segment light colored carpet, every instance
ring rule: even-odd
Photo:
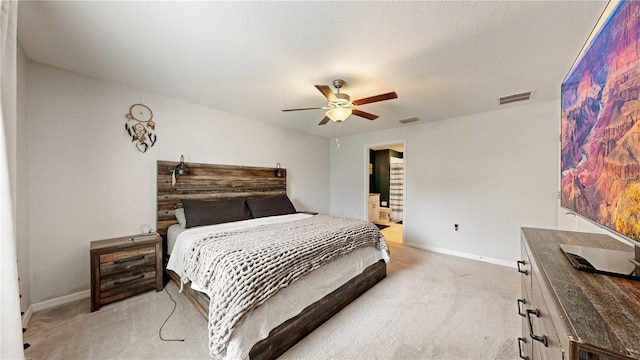
[[[517,359],[517,337],[520,332],[520,320],[515,310],[521,280],[514,269],[425,251],[390,242],[392,261],[388,266],[388,277],[367,292],[283,355],[282,359]],[[163,292],[150,292],[102,307],[98,312],[90,313],[90,301],[86,299],[55,309],[39,312],[32,316],[24,340],[32,345],[25,352],[26,359],[208,359],[206,322],[171,282]],[[162,334],[164,338],[184,338],[185,342],[162,342],[158,336],[158,330],[173,308],[167,290],[178,303],[176,311],[166,324]]]

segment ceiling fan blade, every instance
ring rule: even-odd
[[[316,88],[329,100],[336,100],[336,96],[335,95],[329,86],[323,85],[315,85]]]
[[[352,109],[352,115],[354,115],[362,117],[370,120],[374,120],[378,118],[379,116],[369,113],[355,109]]]
[[[330,121],[330,118],[326,116],[325,116],[318,125],[324,125]]]
[[[387,93],[375,96],[365,98],[353,101],[352,103],[355,105],[361,105],[376,102],[393,99],[395,99],[399,96],[394,92],[389,92],[391,93]]]
[[[310,108],[302,108],[292,109],[288,109],[280,110],[284,112],[293,111],[308,110],[312,110],[323,109],[323,107],[314,107]]]

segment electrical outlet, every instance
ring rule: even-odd
[[[456,231],[456,233],[459,229],[459,225],[458,224],[454,224],[454,231]]]

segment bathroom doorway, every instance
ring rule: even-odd
[[[403,243],[404,239],[404,222],[405,164],[406,154],[404,141],[366,146],[366,161],[368,170],[365,178],[367,193],[367,214],[368,220],[380,228],[387,241]]]

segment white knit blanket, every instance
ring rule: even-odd
[[[209,310],[209,343],[211,357],[218,359],[224,358],[229,340],[233,330],[243,315],[263,303],[281,289],[292,283],[305,274],[338,257],[365,246],[373,246],[384,251],[388,251],[385,239],[375,225],[361,220],[320,215],[316,215],[308,218],[284,223],[264,225],[242,230],[217,233],[196,241],[185,256],[182,282],[193,281],[205,287],[211,294]]]

